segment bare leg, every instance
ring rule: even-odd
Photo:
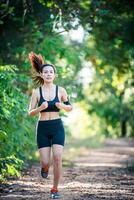
[[[53,170],[54,176],[53,187],[56,188],[58,187],[59,181],[61,176],[62,170],[62,160],[63,146],[61,145],[54,144],[53,147]]]
[[[39,149],[40,159],[40,163],[42,168],[45,168],[47,166],[49,168],[51,164],[51,147],[44,147]]]

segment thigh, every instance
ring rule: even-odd
[[[40,159],[42,161],[44,161],[48,163],[50,161],[51,151],[51,147],[44,147],[39,149]]]
[[[64,146],[65,138],[65,133],[64,129],[63,124],[59,124],[55,129],[54,131],[53,129],[54,134],[53,132],[52,141],[52,145],[57,145],[55,144],[60,145]]]
[[[49,147],[50,149],[51,145],[51,138],[50,137],[45,135],[46,134],[37,134],[37,141],[38,149],[41,149]]]
[[[39,121],[37,127],[36,136],[38,148],[40,149],[44,147],[51,147],[51,137],[49,133],[49,128],[47,127],[46,126],[44,122],[43,121]]]

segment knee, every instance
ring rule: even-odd
[[[41,162],[42,166],[44,166],[44,167],[49,165],[49,163],[43,160]]]
[[[61,155],[55,155],[54,158],[54,162],[58,164],[61,163],[62,159]]]

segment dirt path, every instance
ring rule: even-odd
[[[59,189],[64,196],[62,200],[134,200],[134,144],[133,140],[125,140],[122,139],[118,140],[106,140],[104,147],[97,149],[86,149],[82,155],[78,157],[72,159],[73,166],[67,167],[63,167],[63,177],[60,184]],[[49,180],[45,180],[40,177],[40,169],[39,164],[35,164],[37,165],[33,165],[31,169],[27,170],[21,178],[17,180],[9,180],[7,185],[4,189],[2,186],[2,191],[1,200],[20,200],[24,199],[33,200],[49,200],[49,191],[52,185],[52,167],[50,170]],[[66,149],[64,154],[68,153]]]

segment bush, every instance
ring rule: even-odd
[[[14,66],[10,65],[5,65],[7,66],[0,66],[0,80],[1,78],[0,87],[0,122],[1,120],[0,129],[0,147],[1,145],[0,151],[1,161],[0,170],[2,174],[3,178],[4,177],[8,175],[19,175],[18,169],[19,170],[23,160],[27,159],[31,159],[33,153],[35,149],[35,144],[34,140],[35,140],[33,132],[34,132],[33,121],[34,119],[29,118],[27,114],[27,106],[29,102],[29,99],[27,95],[22,91],[21,87],[17,87],[22,81],[22,79],[21,74],[17,74],[18,69]]]

